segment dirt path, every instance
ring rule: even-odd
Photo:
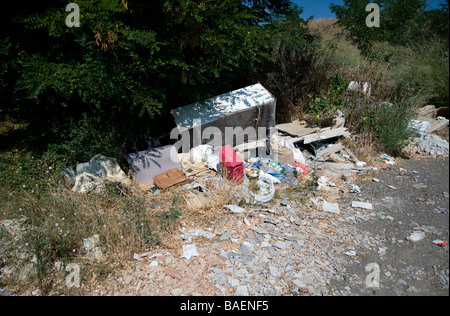
[[[349,257],[346,269],[340,281],[333,284],[343,290],[343,294],[370,295],[449,295],[449,257],[448,246],[442,247],[433,244],[434,240],[449,241],[449,159],[428,159],[404,161],[393,167],[391,171],[381,173],[377,176],[381,182],[376,183],[371,180],[358,181],[358,185],[365,191],[359,196],[363,200],[374,204],[374,213],[370,220],[361,222],[356,225],[357,229],[374,239],[379,246],[372,249],[356,248],[357,256]],[[369,272],[364,269],[370,264],[377,264],[380,272],[380,288],[367,287],[366,280],[373,269],[368,268]],[[404,239],[415,231],[425,233],[425,238],[417,242],[410,242]],[[373,279],[369,277],[369,284],[373,283]],[[387,186],[397,187],[396,191]]]

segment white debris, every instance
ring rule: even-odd
[[[259,180],[257,184],[260,189],[257,195],[254,196],[256,202],[262,203],[266,203],[270,201],[274,198],[275,193],[275,189],[273,180],[272,179],[273,177],[263,172],[259,172]]]
[[[208,239],[213,239],[216,235],[213,233],[198,229],[194,229],[189,232],[186,232],[180,229],[181,234],[181,238],[186,241],[184,242],[191,243],[195,236],[196,237],[204,237]]]
[[[323,203],[323,210],[326,212],[337,214],[340,214],[339,204],[337,203],[330,203],[324,200]]]
[[[362,193],[362,190],[359,186],[355,185],[354,185],[350,191],[352,193]]]
[[[425,238],[425,234],[424,232],[416,231],[414,232],[413,232],[407,237],[405,238],[409,241],[413,242],[417,242],[423,240]]]
[[[444,139],[438,136],[434,135],[423,135],[419,138],[414,138],[420,151],[432,155],[438,155],[448,157],[449,153],[449,143]]]
[[[98,246],[100,242],[100,238],[99,235],[95,235],[91,237],[86,239],[83,239],[84,244],[83,245],[84,248],[87,252],[87,258],[90,259],[99,260],[103,259],[103,254],[101,248]]]
[[[235,205],[225,205],[224,207],[229,209],[232,212],[238,214],[245,212],[245,209]]]
[[[352,250],[345,252],[344,253],[344,254],[351,257],[355,257],[356,255],[356,251]]]
[[[236,291],[235,296],[249,296],[249,295],[248,291],[247,286],[243,285],[244,286],[239,286]]]
[[[420,134],[425,134],[431,129],[431,125],[429,121],[425,121],[414,120],[410,121],[409,127],[416,132]]]
[[[199,256],[197,249],[195,244],[191,245],[185,245],[182,247],[183,251],[183,255],[182,258],[187,258],[185,259],[190,260],[190,258],[195,256]]]
[[[382,154],[379,159],[383,160],[388,165],[394,165],[395,163],[395,158],[392,157],[386,154]]]
[[[149,256],[151,253],[147,252],[149,253],[144,253],[140,255],[136,254],[136,252],[133,256],[133,259],[136,260]],[[167,252],[166,253],[160,254],[158,253],[150,256],[149,259],[150,260],[154,258],[166,256],[171,254]]]
[[[367,203],[363,202],[353,201],[352,203],[352,207],[355,208],[360,208],[368,210],[373,210],[373,205],[371,203]]]

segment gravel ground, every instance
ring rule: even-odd
[[[312,193],[281,196],[283,201],[271,209],[246,208],[244,213],[226,215],[223,221],[212,227],[185,227],[179,237],[185,239],[185,245],[196,245],[196,251],[190,259],[184,258],[183,249],[158,249],[136,260],[121,263],[121,268],[105,280],[94,284],[83,284],[83,291],[86,295],[155,296],[311,296],[328,295],[332,296],[371,295],[424,295],[449,296],[449,259],[448,246],[434,245],[433,240],[449,241],[449,159],[428,159],[400,161],[386,170],[378,172],[366,172],[330,186],[326,186],[316,194]],[[339,209],[332,212],[323,211],[324,201],[337,204]],[[421,240],[414,242],[405,239],[416,231],[422,236]],[[353,207],[353,202],[364,202],[369,209]],[[360,188],[360,193],[350,193],[355,184]],[[5,288],[0,295],[13,295]]]
[[[421,159],[401,162],[392,166],[390,170],[367,174],[358,178],[356,183],[363,193],[348,193],[355,183],[343,184],[315,196],[306,197],[308,203],[291,201],[288,197],[273,209],[247,209],[244,213],[231,215],[221,224],[206,231],[213,234],[210,239],[195,236],[188,242],[197,246],[198,255],[189,259],[181,258],[182,253],[168,250],[169,256],[139,259],[133,266],[121,271],[119,278],[111,279],[93,291],[93,295],[228,295],[246,296],[327,295],[345,296],[354,295],[449,295],[449,259],[448,246],[443,247],[433,244],[434,240],[449,241],[449,208],[448,189],[449,159]],[[339,214],[323,212],[322,199],[339,203]],[[424,232],[424,238],[416,243],[405,239],[413,232]],[[353,201],[372,203],[372,210],[351,207]],[[164,254],[164,250],[157,251]]]
[[[441,247],[432,243],[436,240],[449,241],[449,163],[448,159],[430,159],[405,161],[394,166],[391,171],[381,173],[377,176],[381,182],[376,183],[370,180],[359,181],[359,185],[364,191],[359,198],[374,204],[374,215],[369,220],[358,223],[355,228],[377,241],[371,250],[360,246],[356,250],[358,255],[348,259],[345,271],[339,281],[332,284],[338,288],[347,288],[341,294],[373,295],[449,295],[449,257],[448,246]],[[370,272],[366,272],[365,268],[372,263],[378,264],[380,275],[379,288],[368,288],[365,281]],[[411,233],[416,231],[425,233],[423,240],[415,242],[405,240]],[[392,185],[396,190],[387,187]]]

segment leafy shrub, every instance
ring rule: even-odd
[[[347,101],[344,96],[345,91],[346,92],[348,85],[345,79],[336,76],[328,79],[329,87],[327,94],[322,91],[308,95],[312,100],[309,104],[310,113],[315,119],[317,125],[322,126],[325,124],[330,124],[337,110],[343,110],[347,105]]]
[[[410,121],[413,117],[414,112],[414,108],[409,105],[398,103],[394,104],[390,103],[384,103],[377,106],[372,103],[373,110],[371,115],[364,117],[363,124],[370,130],[374,132],[380,150],[396,157],[402,156],[402,151],[408,143],[412,133],[409,125]]]
[[[291,1],[248,1],[232,0],[210,1],[156,1],[120,0],[78,1],[81,15],[81,27],[69,28],[64,24],[67,13],[60,1],[47,1],[33,0],[23,7],[15,3],[9,10],[10,16],[5,20],[11,33],[0,30],[0,72],[7,75],[0,83],[1,92],[12,112],[23,120],[32,123],[28,127],[32,135],[33,145],[41,150],[59,154],[74,162],[84,161],[99,153],[121,159],[127,150],[135,150],[139,143],[153,136],[159,136],[171,130],[171,109],[237,88],[264,79],[260,68],[271,63],[271,43],[280,43],[280,36],[286,45],[301,46],[307,34],[298,9],[291,7]]]

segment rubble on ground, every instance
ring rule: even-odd
[[[392,222],[394,218],[377,212],[376,206],[362,198],[363,190],[353,184],[359,176],[377,172],[383,167],[392,168],[397,161],[385,153],[368,161],[360,161],[352,151],[344,145],[343,139],[351,139],[351,135],[345,127],[345,116],[339,112],[332,126],[321,128],[301,120],[279,125],[268,135],[242,143],[231,142],[217,148],[211,143],[198,145],[183,153],[178,153],[173,145],[149,148],[148,150],[129,154],[127,158],[134,182],[146,184],[146,192],[151,195],[160,194],[161,190],[177,191],[184,197],[188,211],[209,208],[212,200],[210,188],[223,186],[226,178],[240,188],[235,204],[223,205],[223,213],[230,213],[230,220],[220,219],[222,224],[212,227],[188,227],[181,230],[180,239],[188,243],[176,252],[134,254],[134,260],[151,260],[148,273],[123,274],[123,284],[136,286],[132,294],[155,295],[197,295],[212,294],[255,295],[308,294],[312,295],[329,294],[328,280],[335,277],[344,264],[343,255],[357,258],[358,254],[352,246],[359,242],[361,248],[371,249],[379,247],[381,255],[387,242],[380,236],[373,236],[352,230],[351,225],[378,217]],[[102,190],[105,179],[113,179],[126,183],[130,181],[114,161],[102,156],[96,156],[88,163],[77,166],[77,176],[71,167],[63,171],[67,184],[78,192]],[[428,134],[446,125],[443,119],[419,117],[413,125],[422,135],[416,140],[421,151],[433,155],[448,155],[448,146],[437,136]],[[311,186],[318,190],[305,190],[305,200],[299,203],[286,196],[286,188],[303,188]],[[182,121],[191,118],[184,109],[177,109],[178,127],[193,131],[195,123]],[[95,240],[86,239],[85,247],[93,252],[89,255],[97,260],[103,256]],[[195,268],[193,272],[198,281],[181,287],[187,268],[186,261]],[[222,113],[237,114],[223,107],[214,112],[209,123],[220,125]],[[227,99],[241,102],[241,96],[232,94],[218,98],[222,107]],[[341,205],[341,199],[348,192],[356,199],[350,205]],[[248,108],[244,106],[239,110],[246,110],[250,120],[252,111],[259,106],[252,104]],[[391,189],[397,189],[374,177],[373,182]],[[412,234],[406,240],[418,241],[422,235]],[[272,113],[273,100],[269,99],[268,112]],[[268,148],[272,149],[269,156],[260,155]],[[282,202],[272,203],[277,193]],[[265,119],[270,126],[272,120],[269,114]],[[364,92],[369,92],[369,85],[363,85]],[[146,276],[149,280],[147,286],[144,281]],[[206,238],[208,243],[199,242]]]
[[[73,167],[69,167],[61,172],[62,177],[63,176],[66,187],[75,192],[82,193],[94,192],[99,193],[105,190],[105,184],[107,181],[120,183],[124,185],[130,185],[131,181],[123,171],[115,159],[106,157],[102,155],[95,155],[89,162],[78,164],[76,167],[76,174]]]
[[[433,105],[428,105],[418,110],[416,119],[411,121],[410,126],[420,137],[413,138],[413,143],[416,147],[415,148],[416,152],[419,153],[435,156],[441,156],[448,157],[449,153],[449,143],[441,137],[436,135],[432,135],[432,133],[438,132],[449,126],[449,121],[447,118],[437,115],[440,111]]]

